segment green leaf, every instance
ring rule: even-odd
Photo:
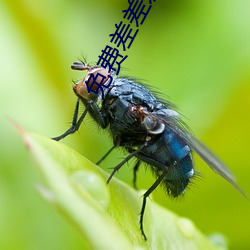
[[[19,128],[25,143],[30,153],[36,161],[39,168],[44,177],[45,187],[41,185],[38,186],[39,190],[47,200],[53,204],[81,233],[85,243],[82,249],[103,249],[114,250],[146,249],[226,249],[226,245],[215,245],[202,234],[189,219],[179,217],[173,213],[158,205],[148,198],[144,220],[144,227],[148,240],[145,242],[139,229],[139,215],[142,201],[141,197],[143,193],[135,190],[113,177],[109,185],[106,185],[108,174],[85,158],[74,150],[56,141],[23,131]]]

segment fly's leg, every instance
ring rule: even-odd
[[[107,185],[108,184],[116,172],[127,162],[139,152],[146,146],[147,146],[147,143],[144,143],[144,144],[140,146],[137,150],[135,150],[128,155],[125,159],[114,168],[107,181]]]
[[[79,98],[76,103],[71,127],[64,133],[61,135],[57,137],[51,138],[54,140],[58,141],[64,138],[70,134],[75,133],[79,128],[87,113],[88,112],[92,115],[95,120],[100,124],[102,128],[105,128],[107,125],[106,117],[105,116],[101,111],[98,106],[94,101],[90,101],[86,106],[86,108],[78,120],[79,106],[80,102]]]
[[[143,198],[142,206],[140,214],[140,229],[142,234],[144,238],[144,240],[147,240],[146,234],[145,234],[143,226],[143,219],[146,205],[146,201],[147,197],[151,194],[162,181],[165,176],[167,172],[164,172],[164,173],[160,175],[150,188],[144,193]]]
[[[95,164],[98,165],[111,153],[116,146],[114,145],[101,159]]]
[[[54,140],[58,141],[75,132],[78,130],[82,122],[88,111],[88,105],[86,108],[79,119],[80,120],[76,120],[78,119],[79,106],[79,98],[76,103],[71,127],[64,133],[62,135],[52,138]]]
[[[89,105],[89,109],[88,110],[91,115],[95,120],[103,129],[107,127],[107,125],[108,125],[106,116],[105,116],[98,106],[97,103],[92,100],[90,100],[88,104]]]
[[[137,172],[141,163],[141,161],[139,160],[137,160],[135,165],[133,169],[133,186],[136,190],[137,188],[136,186]]]

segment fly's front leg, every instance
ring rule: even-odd
[[[52,138],[54,140],[58,141],[64,138],[70,134],[75,133],[79,128],[82,122],[88,111],[88,105],[80,117],[78,121],[79,106],[79,102],[80,104],[79,98],[76,103],[71,127],[64,133],[62,135]]]
[[[75,133],[79,128],[87,113],[89,112],[99,125],[101,125],[102,128],[106,128],[108,124],[107,121],[106,117],[101,111],[97,104],[93,101],[90,101],[86,106],[86,108],[78,120],[79,106],[80,102],[79,98],[76,103],[71,127],[64,133],[61,135],[57,137],[51,138],[54,140],[58,141],[62,139],[70,134]]]
[[[96,102],[95,102],[91,100],[88,104],[89,104],[89,112],[90,114],[95,120],[103,129],[107,127],[108,124],[106,116],[100,109]]]

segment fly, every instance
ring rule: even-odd
[[[76,104],[71,127],[63,134],[52,139],[58,141],[78,130],[87,113],[91,115],[95,122],[105,129],[109,130],[113,139],[113,146],[98,163],[100,163],[115,147],[122,147],[126,149],[128,154],[121,163],[114,168],[107,181],[108,184],[116,172],[127,162],[134,157],[137,159],[134,169],[134,186],[136,181],[136,172],[142,163],[148,164],[157,178],[148,190],[144,193],[140,216],[140,229],[145,240],[146,236],[143,226],[143,218],[146,206],[147,197],[152,193],[159,184],[163,185],[170,196],[175,197],[183,194],[189,184],[195,173],[194,164],[192,157],[192,151],[194,151],[216,172],[229,182],[240,192],[246,197],[244,193],[236,183],[236,179],[232,173],[220,159],[202,143],[198,140],[190,133],[181,119],[180,114],[175,110],[175,106],[168,101],[159,98],[144,85],[132,79],[126,78],[118,78],[106,69],[98,66],[90,66],[83,62],[74,62],[71,68],[77,70],[87,70],[87,75],[73,86],[73,90],[78,98]],[[89,91],[92,85],[91,76],[96,76],[99,74],[103,74],[102,85],[106,87],[97,93]],[[80,101],[84,104],[85,108],[84,112],[78,118]]]

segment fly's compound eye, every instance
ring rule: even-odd
[[[74,86],[73,89],[77,96],[81,97],[87,100],[88,100],[89,94],[91,92],[98,94],[99,89],[102,87],[108,88],[109,87],[111,83],[113,78],[112,77],[107,69],[97,66],[93,66],[91,67],[86,64],[82,62],[74,62],[71,67],[72,69],[77,70],[86,70],[88,71],[85,77]]]
[[[105,83],[109,80],[107,79],[111,78],[110,74],[107,69],[100,67],[92,67],[94,68],[90,68],[89,71],[84,80],[86,84],[87,84],[89,89],[94,92],[100,88],[101,86],[106,87],[106,85]],[[109,84],[111,82],[110,80]]]
[[[143,121],[142,124],[146,129],[149,133],[154,134],[159,134],[163,132],[165,128],[165,125],[163,123],[159,122],[159,120],[157,121],[154,117],[146,116]]]

